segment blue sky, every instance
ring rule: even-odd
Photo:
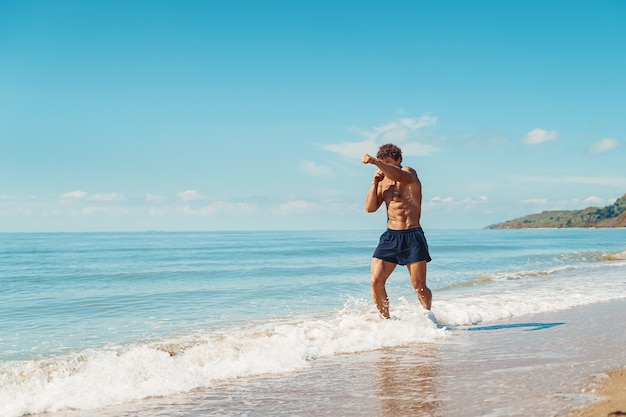
[[[384,229],[385,210],[370,215],[364,212],[364,198],[375,169],[360,163],[360,155],[390,141],[404,150],[404,164],[416,169],[424,185],[423,227],[428,228],[477,228],[544,210],[606,206],[626,192],[626,2],[620,1],[249,1],[0,1],[0,231],[99,231],[313,229]]]

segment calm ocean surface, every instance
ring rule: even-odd
[[[366,355],[384,348],[406,347],[416,343],[447,343],[452,329],[465,328],[497,320],[626,298],[626,230],[569,229],[565,230],[425,230],[433,260],[428,267],[428,283],[434,294],[433,311],[445,329],[438,328],[424,318],[404,268],[399,266],[387,284],[394,321],[379,320],[370,299],[369,262],[381,231],[199,232],[189,233],[88,233],[0,234],[0,416],[11,417],[47,411],[107,409],[145,398],[174,396],[199,390],[209,390],[234,378],[263,378],[307,370],[319,358],[338,360],[343,353]],[[225,404],[222,415],[237,414],[235,405]]]

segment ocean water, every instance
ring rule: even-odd
[[[44,412],[51,416],[190,415],[323,415],[321,411],[314,413],[285,411],[311,382],[298,386],[294,379],[306,374],[310,380],[332,373],[339,379],[362,371],[375,355],[379,370],[392,363],[407,369],[414,378],[402,385],[432,381],[438,349],[458,342],[459,330],[479,330],[494,322],[626,299],[626,229],[562,229],[558,230],[425,230],[433,260],[428,266],[428,284],[434,294],[433,309],[441,327],[426,319],[411,287],[406,269],[399,266],[387,283],[392,321],[379,320],[370,298],[369,262],[381,231],[297,231],[253,232],[0,234],[0,416],[13,417]],[[349,397],[364,390],[353,381],[334,385],[322,402]],[[367,406],[370,396],[357,401],[363,409],[342,410],[341,415],[376,415]],[[432,415],[428,406],[440,400],[431,388],[419,414]],[[447,360],[463,362],[462,350],[453,358],[447,349]],[[282,393],[279,401],[267,391],[269,385]],[[383,415],[406,414],[399,408]],[[417,357],[405,354],[417,349],[421,352]],[[236,394],[245,390],[246,401]],[[381,398],[395,398],[387,391]]]

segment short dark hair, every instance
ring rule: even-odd
[[[393,144],[389,143],[390,144],[381,145],[377,153],[377,159],[383,159],[387,157],[391,157],[395,160],[400,160],[402,157],[402,153],[401,149],[397,146]]]

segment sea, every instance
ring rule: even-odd
[[[505,343],[555,331],[569,331],[563,323],[537,317],[626,299],[626,229],[425,230],[431,254],[427,282],[433,293],[433,311],[438,324],[426,318],[410,282],[406,268],[398,266],[387,283],[392,320],[381,320],[372,304],[369,280],[370,259],[382,230],[87,233],[0,233],[0,416],[139,416],[344,415],[348,416],[429,415],[515,415],[515,401],[487,398],[482,411],[449,408],[456,403],[447,389],[457,377],[475,383],[474,392],[482,386],[511,383],[493,371],[487,379],[466,365],[468,343],[480,336],[485,364]],[[446,362],[459,365],[444,372],[446,380],[437,380],[437,372]],[[534,359],[519,353],[512,363]],[[501,361],[516,350],[499,355]]]

